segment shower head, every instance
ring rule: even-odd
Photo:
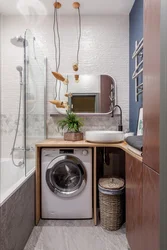
[[[17,65],[16,70],[19,71],[20,75],[20,84],[22,84],[22,74],[23,70],[22,66],[18,66]]]
[[[23,70],[22,66],[17,66],[16,69],[21,73]]]
[[[27,40],[26,40],[21,36],[17,37],[15,37],[10,40],[12,44],[16,46],[17,47],[21,47],[28,46],[28,44]]]

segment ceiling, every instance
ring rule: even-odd
[[[52,15],[53,13],[53,6],[54,0],[0,0],[0,13],[2,13],[6,15]],[[135,0],[80,0],[81,8],[81,14],[84,15],[128,15],[133,5]],[[58,0],[62,3],[62,8],[59,10],[61,15],[72,15],[76,13],[75,9],[73,9],[72,4],[75,0]]]

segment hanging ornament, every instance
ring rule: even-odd
[[[56,72],[52,72],[52,73],[56,79],[61,81],[65,81],[65,79],[60,73]]]
[[[56,72],[52,72],[52,73],[56,79],[62,82],[66,85],[69,83],[68,79],[63,77],[60,73]]]
[[[55,105],[56,105],[57,108],[65,108],[64,102],[62,102],[58,100],[50,100],[52,101],[48,101],[51,103]]]
[[[66,102],[61,101],[57,100],[50,100],[49,102],[53,104],[58,108],[67,108],[68,107],[68,103]]]

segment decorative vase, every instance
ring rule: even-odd
[[[83,140],[83,133],[79,132],[68,132],[64,133],[64,140],[67,141],[78,141]]]

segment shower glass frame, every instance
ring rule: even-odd
[[[28,128],[27,124],[29,120],[27,102],[27,94],[29,83],[29,70],[28,70],[31,65],[30,64],[30,55],[29,50],[30,42],[31,42],[35,43],[36,39],[31,30],[27,29],[25,32],[24,39],[25,37],[24,44],[24,105],[23,103],[24,107],[23,106],[24,112],[24,154],[25,172],[25,176],[29,175],[33,170],[34,172],[35,164],[35,143],[40,141],[41,140],[46,139],[46,130],[47,110],[47,63],[47,59],[40,50],[40,57],[39,59],[42,66],[43,71],[42,72],[42,77],[41,86],[40,86],[43,90],[43,106],[40,106],[38,102],[38,104],[42,109],[43,116],[43,120],[41,125],[42,129],[42,133],[39,138],[40,139],[36,138],[34,141],[33,148],[28,145],[28,138],[29,140],[28,132]],[[34,158],[32,162],[34,161],[34,167],[32,164],[31,169],[28,165],[28,155],[29,153],[34,154]],[[37,63],[38,63],[37,58],[34,47],[32,51],[34,54],[33,56]],[[30,35],[32,40],[34,41],[29,41],[28,36],[28,32]],[[34,88],[37,88],[36,79],[35,80],[35,84]],[[36,103],[38,98],[36,93]],[[26,41],[28,42],[28,46],[26,46]],[[39,67],[37,73],[39,73]],[[40,49],[38,46],[38,50]],[[33,136],[36,137],[36,135]]]

